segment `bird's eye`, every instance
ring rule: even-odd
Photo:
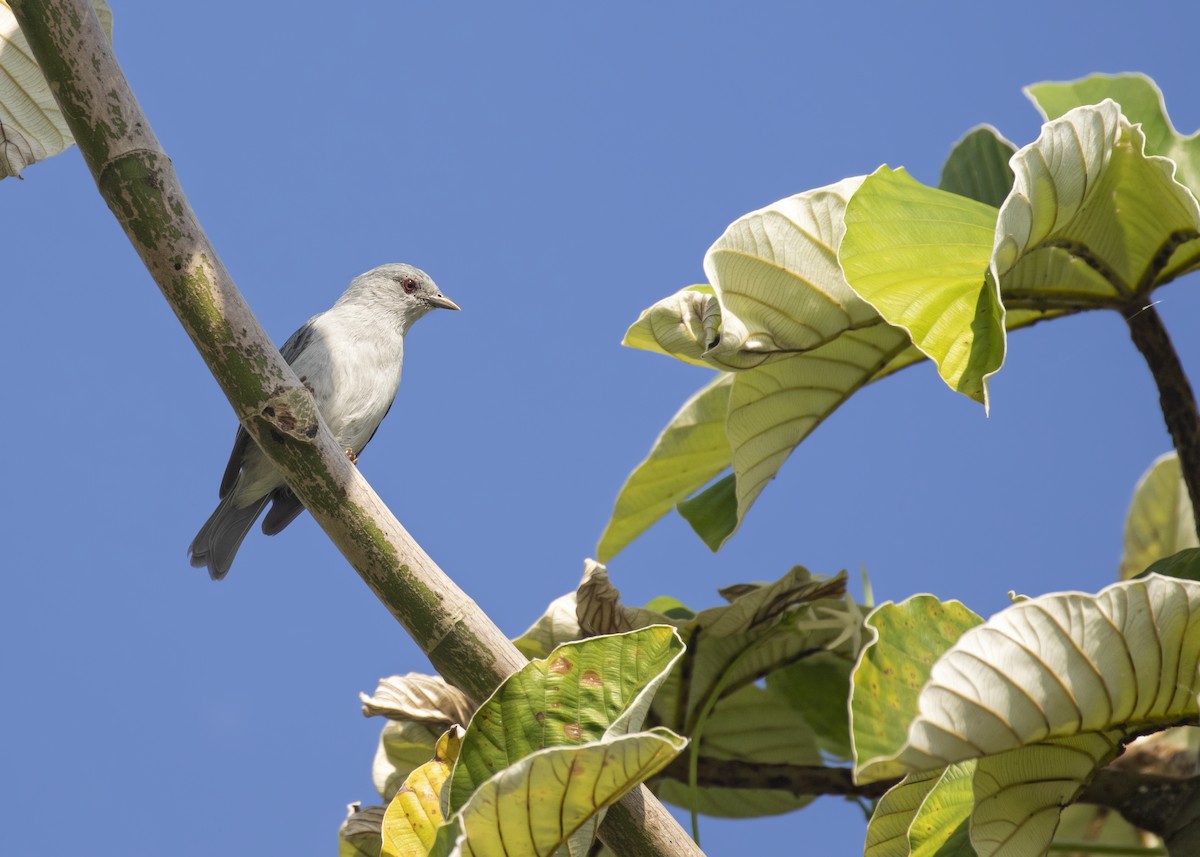
[[[405,293],[411,294],[417,290],[417,284],[415,280],[410,278],[406,278],[400,283]]]

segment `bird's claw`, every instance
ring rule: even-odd
[[[349,460],[353,465],[357,466],[358,461],[358,457],[352,448],[346,448],[345,452]]]

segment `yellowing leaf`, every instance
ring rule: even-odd
[[[437,743],[433,759],[419,767],[410,774],[389,804],[382,823],[382,851],[380,857],[426,857],[433,845],[437,830],[443,819],[440,807],[440,792],[458,756],[462,741],[462,729],[455,725],[440,737]]]

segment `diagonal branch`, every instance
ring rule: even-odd
[[[1133,342],[1144,357],[1157,385],[1163,416],[1179,457],[1182,476],[1191,499],[1196,529],[1200,534],[1200,414],[1192,388],[1160,316],[1152,303],[1143,305],[1136,303],[1127,307],[1124,314]]]
[[[478,702],[526,660],[466,594],[447,577],[404,529],[346,457],[319,414],[312,399],[258,323],[220,261],[187,200],[170,161],[154,135],[110,49],[89,0],[9,0],[11,8],[47,80],[102,195],[229,400],[244,427],[273,462],[325,532],[443,675]],[[607,844],[619,853],[671,855],[702,853],[643,786],[614,807],[601,831]]]

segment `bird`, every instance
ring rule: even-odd
[[[443,294],[427,273],[406,263],[385,264],[357,276],[331,308],[310,318],[285,343],[279,351],[314,397],[319,411],[352,462],[369,442],[394,401],[401,378],[404,337],[414,322],[436,308],[459,310],[459,306]],[[263,520],[262,530],[267,536],[279,533],[305,509],[281,474],[243,428],[239,427],[219,489],[219,503],[188,548],[191,567],[206,567],[212,580],[224,579],[243,540],[269,502],[271,506]]]

